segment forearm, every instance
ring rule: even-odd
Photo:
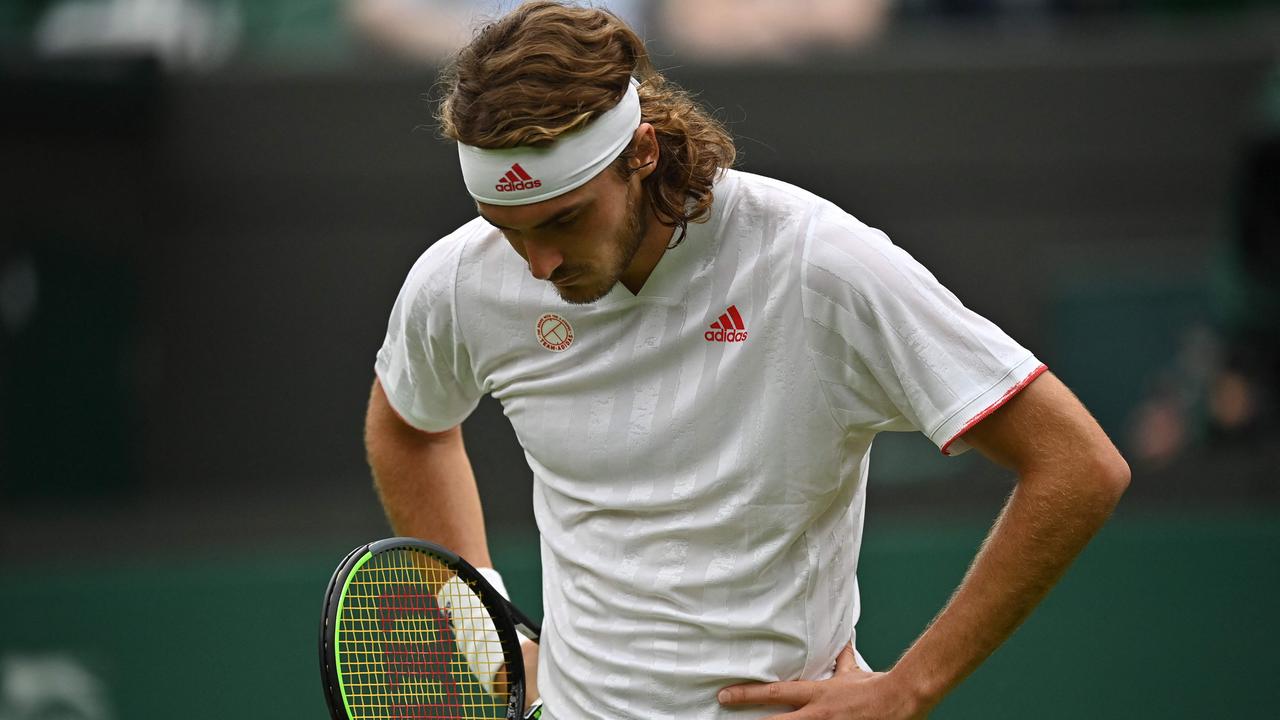
[[[1094,468],[1094,472],[1059,476],[1027,474],[1021,479],[965,577],[947,605],[891,671],[927,708],[935,705],[1005,641],[1038,604],[1112,512],[1127,481],[1106,468]]]
[[[492,566],[487,546],[482,509],[474,477],[459,427],[442,433],[425,433],[407,425],[392,409],[379,384],[375,382],[366,419],[365,441],[368,459],[384,510],[395,533],[435,542],[454,551],[476,566]]]

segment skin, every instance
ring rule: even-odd
[[[1109,516],[1129,482],[1129,467],[1084,407],[1056,377],[1046,372],[964,435],[966,441],[993,462],[1016,472],[1019,481],[960,586],[944,609],[889,671],[868,673],[856,667],[850,647],[836,658],[834,677],[824,681],[788,681],[724,687],[716,699],[724,705],[776,705],[779,718],[923,718],[1010,635],[1040,601]],[[641,181],[650,174],[659,152],[652,125],[638,127],[629,179],[609,170],[568,194],[536,204],[509,207],[478,204],[478,211],[499,229],[536,278],[554,283],[561,297],[572,303],[590,303],[606,295],[617,282],[637,294],[667,248],[674,229],[661,223],[642,199]],[[366,449],[381,500],[396,534],[423,538],[450,547],[477,566],[491,566],[480,501],[459,426],[433,434],[415,429],[398,416],[375,379],[366,418]],[[523,645],[531,701],[536,698],[537,644]]]

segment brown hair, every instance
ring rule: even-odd
[[[712,188],[717,172],[732,165],[737,154],[730,134],[683,90],[668,81],[653,68],[642,40],[622,20],[605,10],[567,5],[549,0],[535,0],[523,4],[498,21],[483,27],[472,41],[455,55],[441,77],[445,94],[436,114],[444,136],[471,146],[494,149],[527,145],[545,146],[564,133],[581,127],[617,104],[633,75],[639,81],[642,121],[654,126],[660,150],[656,169],[643,181],[648,201],[661,221],[681,228],[681,240],[688,223],[706,221],[712,201]],[[634,148],[628,147],[613,166],[624,176]]]

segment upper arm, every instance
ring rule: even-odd
[[[1128,482],[1129,470],[1123,458],[1102,429],[1074,394],[1053,373],[1045,372],[964,434],[964,440],[991,460],[1024,476],[1064,470],[1075,467],[1086,469],[1090,474],[1104,477],[1122,488]]]
[[[379,379],[375,377],[371,391],[365,421],[365,435],[367,448],[372,452],[379,441],[390,439],[398,439],[409,442],[426,442],[446,440],[461,436],[461,426],[457,425],[439,432],[428,432],[415,427],[404,419],[395,409],[390,402]]]

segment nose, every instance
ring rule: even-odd
[[[548,245],[535,242],[525,242],[526,258],[532,275],[539,280],[548,280],[552,274],[563,262],[563,257],[559,250]]]

